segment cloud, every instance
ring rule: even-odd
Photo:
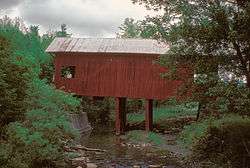
[[[59,28],[60,24],[64,23],[68,25],[69,29],[75,36],[98,37],[113,37],[118,30],[118,28],[122,23],[126,17],[132,17],[138,19],[142,19],[145,15],[153,13],[148,11],[142,6],[132,4],[131,0],[69,0],[27,0],[20,4],[18,8],[20,15],[25,21],[26,23],[31,24],[40,25],[42,30],[45,31],[45,30]]]
[[[18,6],[22,1],[23,0],[0,0],[0,9],[7,9]]]

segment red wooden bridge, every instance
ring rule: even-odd
[[[105,97],[116,97],[116,133],[119,134],[125,131],[126,119],[126,98],[141,98],[146,99],[145,116],[145,126],[148,131],[152,130],[153,120],[153,99],[167,99],[176,95],[176,92],[182,81],[162,79],[159,74],[168,70],[152,62],[169,49],[167,45],[161,44],[154,40],[130,39],[101,39],[67,38],[56,38],[48,48],[47,52],[55,54],[55,79],[54,81],[57,88],[82,96]],[[182,74],[185,76],[186,72]]]

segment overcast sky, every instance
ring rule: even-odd
[[[48,30],[52,30],[59,29],[61,23],[65,23],[68,27],[68,31],[76,37],[115,37],[116,33],[119,29],[118,28],[123,22],[125,18],[130,17],[137,19],[143,19],[147,15],[155,15],[155,12],[146,10],[143,6],[136,5],[131,2],[131,0],[0,0],[0,12],[1,16],[7,15],[13,17],[17,16],[22,18],[27,25],[40,25],[40,32],[43,33]]]

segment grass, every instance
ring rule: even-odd
[[[165,120],[167,119],[183,117],[188,116],[192,116],[196,115],[197,111],[197,104],[195,103],[189,103],[191,104],[187,104],[172,106],[162,107],[158,108],[154,108],[153,112],[153,116],[154,122],[160,122],[161,120]],[[143,113],[129,113],[127,116],[127,118],[130,123],[134,123],[143,122],[145,118]]]
[[[243,123],[247,124],[250,123],[250,119],[248,118],[244,118],[238,115],[232,114],[227,114],[219,119],[215,118],[211,118],[204,120],[203,121],[194,123],[190,125],[185,126],[183,130],[180,134],[178,138],[178,143],[183,146],[187,148],[191,147],[194,144],[203,136],[205,135],[209,127],[213,126],[218,127],[219,127],[225,123],[236,123],[236,122],[244,124]]]
[[[164,142],[164,138],[159,134],[152,132],[148,132],[140,130],[133,130],[135,131],[131,131],[126,134],[126,139],[133,142],[137,143],[142,142],[147,143],[151,143],[158,146],[162,145]]]
[[[182,146],[186,148],[190,148],[194,142],[195,142],[201,137],[205,134],[209,126],[212,125],[213,121],[213,119],[208,119],[201,122],[194,123],[190,125],[185,126],[183,130],[180,134],[177,141]]]

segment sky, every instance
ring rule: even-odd
[[[117,32],[119,31],[119,27],[128,16],[137,20],[142,19],[148,15],[156,15],[155,11],[150,11],[146,9],[143,5],[136,5],[131,2],[131,0],[0,0],[0,15],[2,16],[7,15],[13,18],[15,17],[19,17],[28,25],[39,25],[41,35],[42,34],[49,30],[59,30],[62,23],[66,24],[69,32],[75,37],[115,37]]]

